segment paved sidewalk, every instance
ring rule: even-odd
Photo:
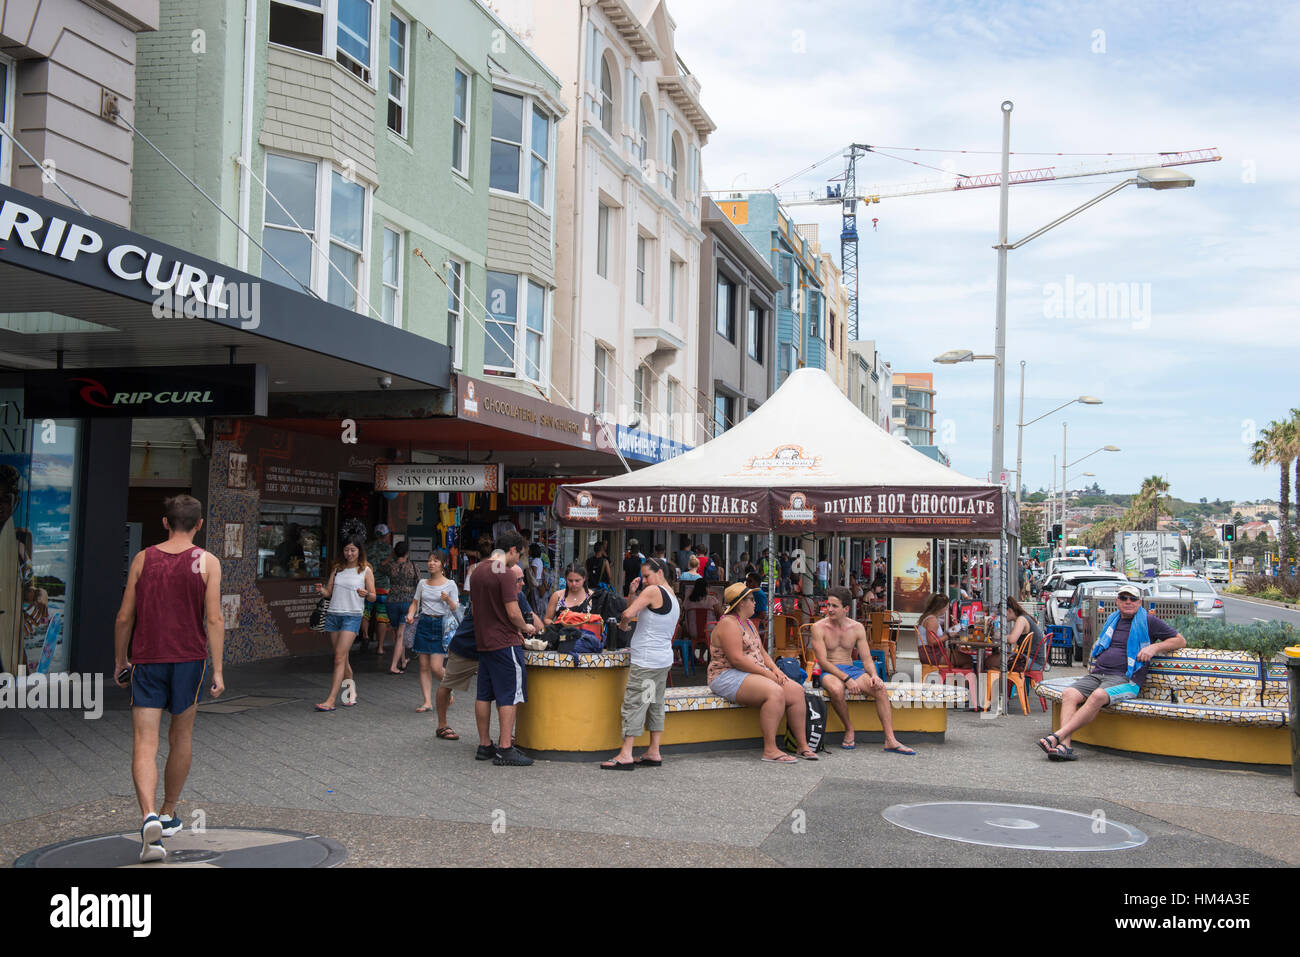
[[[200,714],[196,727],[194,764],[180,811],[186,822],[200,808],[210,824],[273,827],[323,834],[348,848],[348,865],[711,864],[1000,864],[1079,865],[1095,861],[1140,866],[1300,865],[1300,804],[1288,775],[1267,771],[1223,769],[1081,749],[1074,764],[1048,763],[1034,742],[1050,728],[1043,712],[989,719],[968,712],[951,713],[946,743],[918,745],[918,757],[887,754],[865,739],[853,753],[835,750],[820,761],[789,766],[763,764],[749,751],[669,756],[663,768],[609,775],[592,764],[540,761],[531,768],[503,768],[475,760],[471,696],[458,696],[450,717],[462,740],[438,741],[432,716],[413,713],[420,698],[415,670],[396,677],[379,670],[374,655],[357,655],[358,706],[327,715],[311,710],[328,684],[327,658],[282,659],[227,670],[226,712]],[[0,865],[52,841],[113,831],[136,816],[130,778],[130,718],[126,693],[110,687],[103,717],[91,722],[72,712],[0,711]],[[879,814],[889,805],[931,800],[986,801],[1041,805],[1092,814],[1099,810],[1150,835],[1146,846],[1125,851],[1074,853],[1011,851],[924,837],[886,823]]]

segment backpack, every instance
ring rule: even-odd
[[[813,752],[826,752],[825,739],[827,716],[827,701],[821,695],[805,691],[806,715],[806,738],[808,746]],[[798,747],[791,732],[787,730],[784,741],[785,750],[796,754]]]

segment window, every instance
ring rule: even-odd
[[[504,192],[525,196],[542,209],[547,208],[551,117],[526,97],[494,89],[490,170],[490,188]],[[525,166],[523,159],[526,141],[528,145],[530,162]],[[525,117],[531,118],[529,126],[525,126]],[[525,140],[526,131],[530,137]]]
[[[718,436],[727,430],[734,421],[735,402],[734,397],[721,393],[715,392],[714,407],[714,437]]]
[[[382,291],[381,315],[385,323],[401,328],[403,324],[402,308],[403,238],[402,234],[386,226],[383,230]]]
[[[353,311],[359,311],[357,297],[361,282],[361,264],[364,256],[363,243],[365,207],[365,189],[361,184],[349,181],[335,170],[331,178],[329,258],[334,268],[330,269],[328,284],[328,298],[330,302]]]
[[[609,278],[609,253],[610,233],[612,212],[611,208],[603,203],[598,204],[598,228],[596,270],[598,275],[604,278]]]
[[[735,324],[736,288],[735,284],[720,275],[717,282],[717,294],[715,312],[715,328],[717,332],[731,342],[735,343]]]
[[[648,162],[649,154],[649,133],[650,127],[649,112],[644,98],[639,105],[638,132],[638,157],[640,165],[644,168]]]
[[[668,378],[666,389],[667,437],[675,438],[683,432],[678,427],[676,421],[676,399],[679,382],[673,378]]]
[[[646,275],[649,241],[643,236],[637,235],[636,298],[637,303],[644,306],[647,302],[646,291]]]
[[[526,277],[510,273],[489,271],[487,275],[488,315],[485,337],[484,368],[514,376],[522,369],[523,377],[533,381],[541,381],[544,363],[543,357],[546,323],[547,291],[545,287]],[[519,328],[519,304],[522,297],[524,303],[523,328]]]
[[[609,355],[608,350],[597,342],[595,349],[595,372],[593,412],[600,414],[605,412],[607,408]]]
[[[532,116],[531,160],[529,198],[537,206],[546,208],[547,178],[549,160],[550,120],[549,116],[534,106]]]
[[[608,56],[601,59],[600,84],[600,117],[602,130],[613,137],[614,101],[613,77]]]
[[[680,274],[683,263],[675,259],[670,261],[669,276],[669,310],[668,321],[673,324],[677,324],[678,301],[681,284]]]
[[[753,305],[749,305],[749,320],[747,332],[748,336],[748,356],[761,364],[764,360],[763,350],[764,336],[764,311]]]
[[[372,80],[372,38],[374,7],[372,0],[271,0],[268,36],[270,42],[318,55],[330,56],[366,83]],[[328,23],[334,23],[333,36],[326,36]]]
[[[407,46],[408,23],[396,14],[390,14],[389,47],[388,128],[401,136],[406,137],[408,54]]]
[[[14,77],[14,68],[13,61],[0,55],[0,124],[8,129],[12,127]],[[12,173],[12,146],[7,136],[0,135],[0,184],[10,185]]]
[[[671,151],[670,162],[671,174],[670,178],[671,186],[671,193],[674,198],[680,199],[679,182],[680,161],[679,152],[679,138],[674,134],[671,143]]]
[[[319,506],[297,505],[263,502],[260,511],[257,545],[257,578],[298,578],[305,579],[322,578],[326,575],[327,510]]]
[[[892,398],[903,398],[905,393],[905,387],[903,386],[896,385],[892,387]]]
[[[788,254],[783,253],[780,257],[779,266],[779,278],[782,285],[780,296],[780,305],[789,310],[792,306],[793,268],[793,258]]]
[[[648,398],[651,389],[650,378],[650,370],[644,365],[640,365],[636,370],[634,386],[633,407],[634,411],[644,419],[647,415],[649,405]]]
[[[462,359],[462,331],[464,264],[450,258],[447,263],[448,294],[447,317],[447,342],[452,351],[453,368],[460,369]]]
[[[464,176],[468,176],[468,171],[470,96],[470,83],[468,75],[460,69],[455,69],[453,76],[453,140],[452,169]]]
[[[270,255],[263,258],[262,277],[292,288],[313,288],[313,241],[316,237],[317,179],[318,164],[284,156],[267,154],[265,179],[267,195],[265,201],[263,245]],[[272,262],[271,257],[283,264],[284,270]]]

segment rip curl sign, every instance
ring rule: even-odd
[[[265,365],[246,364],[210,366],[133,367],[38,371],[24,373],[24,409],[30,418],[201,417],[220,415],[266,415],[267,381]]]

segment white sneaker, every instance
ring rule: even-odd
[[[151,814],[145,820],[141,829],[141,843],[140,862],[153,862],[165,860],[167,852],[161,842],[163,831],[163,823],[156,814]]]

